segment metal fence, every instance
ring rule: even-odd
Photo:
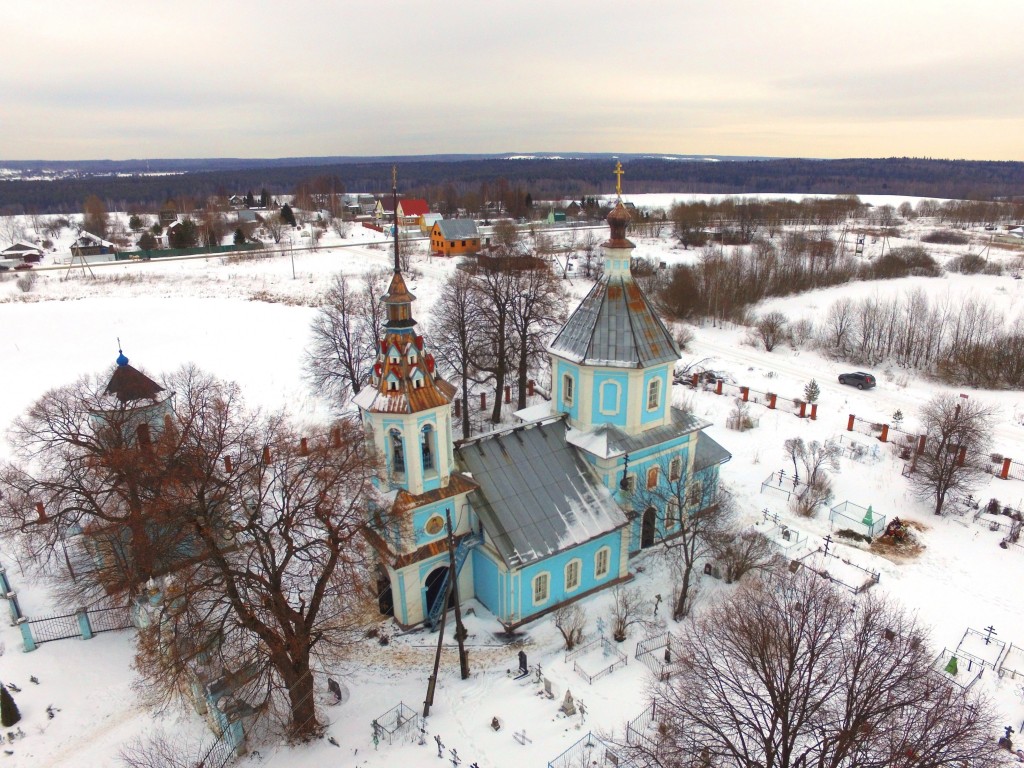
[[[416,732],[417,712],[401,702],[372,721],[371,726],[373,733],[379,740],[391,745],[400,740],[411,740]]]
[[[82,636],[81,626],[77,614],[47,616],[27,620],[33,638],[36,644]]]
[[[829,518],[833,525],[840,525],[873,538],[884,532],[886,525],[886,517],[873,512],[866,508],[849,501],[845,501],[831,508]]]
[[[610,674],[616,669],[628,665],[628,657],[617,649],[612,643],[602,636],[566,654],[565,661],[573,660],[573,670],[590,684],[599,679]],[[605,657],[609,657],[615,660],[592,675],[578,663],[577,658],[595,649],[600,644]]]
[[[635,658],[645,665],[656,675],[658,679],[663,681],[668,679],[670,675],[669,668],[671,661],[671,635],[666,632],[639,642],[635,652]]]
[[[548,768],[589,768],[611,766],[625,768],[631,764],[625,760],[620,749],[617,745],[607,743],[590,731],[561,754],[548,763]]]
[[[126,607],[114,607],[110,608],[87,610],[87,615],[93,634],[130,628],[133,626],[130,609]]]
[[[214,741],[198,761],[197,765],[203,768],[222,768],[230,762],[235,755],[235,750],[227,737],[223,736]]]

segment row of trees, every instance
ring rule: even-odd
[[[149,629],[140,634],[137,667],[144,680],[143,691],[155,700],[184,695],[198,666],[214,677],[227,674],[237,683],[237,698],[282,717],[292,735],[301,739],[319,732],[312,673],[335,662],[366,627],[371,581],[362,530],[375,495],[372,483],[377,461],[357,420],[342,419],[331,426],[331,439],[303,441],[285,414],[263,414],[246,407],[236,386],[187,367],[164,382],[175,394],[164,424],[140,422],[137,403],[121,404],[105,393],[105,382],[92,378],[50,391],[15,422],[10,436],[16,456],[0,468],[0,525],[5,535],[16,537],[26,554],[58,581],[57,595],[70,605],[127,604],[144,588],[161,591]]]

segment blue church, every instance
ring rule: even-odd
[[[451,434],[454,387],[440,377],[411,312],[414,300],[399,269],[396,243],[395,271],[384,301],[388,310],[371,382],[355,399],[368,435],[385,461],[382,483],[391,507],[386,524],[375,526],[367,535],[377,554],[380,609],[403,627],[435,623],[444,609],[451,563],[446,532],[451,525],[455,544],[455,576],[460,601],[476,598],[509,631],[560,606],[631,579],[630,557],[678,533],[682,516],[716,502],[719,467],[732,456],[701,430],[710,424],[671,405],[671,385],[680,350],[629,271],[634,245],[625,236],[631,216],[620,200],[607,218],[611,236],[602,245],[604,274],[555,336],[549,347],[552,387],[551,402],[516,413],[522,423],[455,443]]]

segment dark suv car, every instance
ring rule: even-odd
[[[859,389],[871,388],[876,385],[876,380],[874,376],[865,372],[854,372],[850,373],[839,374],[838,381],[842,384],[855,386]]]

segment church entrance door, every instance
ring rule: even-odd
[[[656,527],[656,512],[655,508],[651,507],[644,512],[642,523],[641,536],[641,548],[649,548],[655,543]]]
[[[392,588],[390,579],[385,568],[382,565],[378,567],[377,575],[378,607],[379,611],[382,615],[389,616],[394,616],[394,609]]]
[[[428,614],[441,592],[442,587],[446,586],[444,583],[446,575],[448,571],[448,566],[442,566],[436,568],[428,574],[425,580],[426,594],[426,601],[425,610]],[[449,594],[448,609],[454,606],[454,594]]]

